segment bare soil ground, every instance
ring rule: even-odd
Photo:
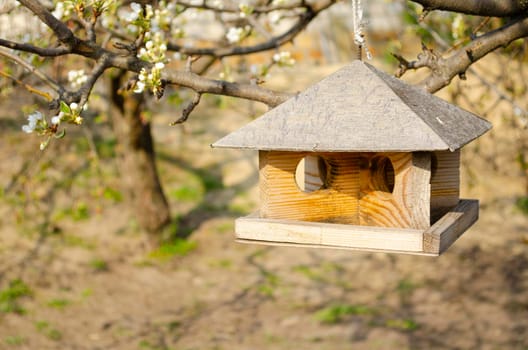
[[[178,112],[160,108],[155,120],[161,175],[176,216],[174,228],[189,235],[189,239],[154,251],[149,249],[128,208],[126,197],[118,191],[120,181],[112,161],[114,144],[98,137],[109,133],[105,123],[94,125],[94,135],[74,132],[42,154],[38,154],[38,141],[19,132],[23,117],[13,102],[6,101],[1,112],[0,165],[2,192],[0,206],[0,349],[373,349],[528,349],[528,218],[513,205],[526,186],[514,160],[514,129],[498,115],[493,132],[463,151],[463,197],[482,199],[479,222],[440,258],[341,251],[243,245],[233,242],[233,219],[257,208],[256,155],[250,152],[209,149],[209,143],[249,121],[253,104],[210,96],[182,129],[165,126]],[[294,78],[299,88],[336,68],[332,67],[277,77],[275,84],[285,87]],[[96,146],[98,158],[90,151],[91,140]]]

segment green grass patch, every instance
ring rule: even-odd
[[[88,219],[90,216],[90,212],[87,204],[83,202],[80,202],[75,205],[69,208],[61,209],[54,213],[53,217],[53,221],[60,221],[66,218],[70,218],[75,221],[82,221]]]
[[[234,223],[232,222],[224,222],[226,223],[222,223],[216,226],[216,232],[221,233],[219,234],[230,233],[234,233]]]
[[[225,188],[224,187],[224,186],[221,178],[217,177],[210,173],[206,172],[202,174],[200,178],[204,186],[206,192]]]
[[[96,245],[80,237],[73,235],[63,235],[63,240],[65,244],[71,247],[78,247],[90,250],[96,249]]]
[[[269,297],[273,297],[276,290],[279,284],[280,280],[278,276],[278,275],[269,272],[265,272],[264,275],[265,279],[263,283],[259,284],[257,287],[257,292],[264,296]]]
[[[324,308],[316,312],[315,318],[322,323],[329,324],[334,324],[339,323],[345,320],[348,316],[357,315],[369,315],[374,313],[374,309],[367,306],[361,305],[340,304],[336,304]]]
[[[203,196],[203,191],[202,189],[198,187],[187,186],[183,186],[170,191],[169,195],[173,198],[179,201],[188,201],[186,202],[199,201]]]
[[[43,334],[44,335],[49,339],[54,341],[58,341],[62,339],[62,333],[57,329],[53,327],[46,321],[39,321],[35,322],[35,327],[39,333]]]
[[[418,289],[418,285],[407,279],[403,279],[398,282],[396,289],[398,293],[407,295],[412,293],[417,287]]]
[[[57,298],[56,299],[52,299],[47,302],[46,305],[49,307],[61,310],[70,305],[71,303],[71,301],[67,299]]]
[[[123,200],[123,196],[121,192],[119,190],[108,187],[105,187],[102,194],[104,198],[112,202],[117,203],[122,202]]]
[[[18,336],[8,336],[4,338],[4,343],[9,346],[19,346],[24,345],[27,341],[28,340],[24,337],[20,336],[16,335]]]
[[[528,215],[528,196],[524,197],[522,197],[518,198],[515,205],[517,209],[519,209],[524,215]]]
[[[219,259],[221,260],[216,260],[209,263],[210,266],[224,269],[227,269],[232,267],[233,263],[230,259]]]
[[[104,272],[109,270],[107,262],[101,259],[96,259],[98,258],[91,260],[89,263],[90,268],[95,271],[98,272]]]
[[[112,139],[100,139],[95,141],[96,145],[97,152],[101,158],[113,158],[117,155],[115,149],[117,144],[117,140],[114,138],[110,138]]]
[[[162,260],[167,260],[175,256],[184,256],[188,255],[191,251],[195,250],[197,246],[196,242],[183,239],[177,238],[169,242],[163,243],[159,247],[151,252],[147,255],[151,258]]]
[[[413,331],[419,328],[419,325],[414,321],[410,319],[392,319],[386,321],[386,326],[390,328],[396,329],[404,331]]]
[[[5,313],[11,313],[24,314],[25,310],[19,303],[21,298],[31,296],[32,292],[28,285],[18,278],[14,280],[10,281],[8,286],[4,289],[0,291],[0,312]]]
[[[302,275],[313,281],[320,281],[324,280],[324,279],[320,272],[315,271],[314,269],[308,266],[304,265],[297,265],[292,268],[293,271]]]
[[[93,294],[93,289],[89,288],[87,288],[81,291],[81,296],[84,300],[85,299],[92,296]]]

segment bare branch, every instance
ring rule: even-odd
[[[15,50],[32,53],[36,54],[43,57],[54,57],[64,55],[72,52],[68,47],[45,48],[41,48],[30,44],[22,43],[17,43],[9,40],[1,39],[0,37],[0,46],[6,47]]]
[[[212,56],[220,58],[229,56],[249,54],[274,49],[292,40],[322,11],[334,4],[336,1],[328,1],[316,7],[306,7],[306,11],[300,15],[298,22],[292,26],[289,30],[282,34],[271,38],[268,40],[262,43],[250,46],[220,47],[208,48],[203,48],[187,47],[173,43],[168,43],[168,49],[172,51],[177,51],[183,54],[191,55]]]
[[[290,93],[272,91],[252,84],[234,83],[224,81],[208,79],[191,72],[179,71],[167,72],[165,79],[166,84],[178,85],[192,89],[198,93],[208,93],[236,97],[253,100],[264,103],[269,106],[273,107],[278,105],[294,95]]]
[[[489,32],[475,39],[466,45],[454,51],[449,58],[444,58],[428,49],[423,49],[423,52],[418,56],[418,60],[410,62],[397,55],[395,56],[399,61],[400,67],[397,73],[401,75],[408,69],[415,69],[423,67],[428,67],[431,71],[430,75],[419,84],[428,91],[433,93],[448,85],[454,77],[458,75],[463,76],[468,68],[474,63],[489,53],[500,47],[504,47],[510,44],[514,40],[528,36],[528,18],[523,18],[512,22],[498,29]]]
[[[212,10],[217,12],[240,13],[240,8],[231,2],[223,3],[221,7],[211,6],[207,1],[203,1],[200,5],[190,1],[185,1],[179,0],[178,4],[186,8],[195,8],[199,9]],[[252,12],[257,14],[266,13],[279,10],[293,10],[303,6],[304,2],[302,0],[295,3],[277,4],[270,4],[263,6],[257,6],[252,9]]]
[[[169,125],[173,126],[175,125],[184,123],[188,118],[193,110],[197,107],[201,99],[202,94],[200,93],[196,93],[192,101],[183,109],[182,114],[179,119],[169,124]]]
[[[0,47],[0,56],[3,56],[17,63],[23,67],[31,73],[32,73],[43,81],[47,85],[59,94],[62,89],[54,80],[49,77],[44,73],[29,63],[24,60],[20,57],[12,54],[6,50]]]
[[[36,16],[40,18],[42,22],[46,24],[49,28],[53,30],[60,42],[70,46],[75,44],[76,38],[72,31],[68,28],[66,24],[54,17],[48,9],[38,1],[32,0],[19,0],[19,2],[33,12]]]
[[[518,15],[527,15],[528,6],[528,2],[523,0],[412,0],[412,1],[421,5],[427,10],[442,10],[467,14],[480,16],[503,17],[512,17]]]

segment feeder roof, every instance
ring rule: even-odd
[[[420,88],[408,84],[377,69],[363,61],[355,61],[269,111],[257,119],[221,139],[212,145],[213,147],[292,151],[337,152],[430,151],[459,149],[491,128],[491,124],[485,120],[437,97]]]

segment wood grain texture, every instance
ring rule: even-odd
[[[361,156],[367,158],[362,163],[359,209],[360,225],[391,227],[423,229],[429,227],[430,223],[429,205],[430,199],[430,154],[426,152],[420,152],[406,153],[397,152],[393,153],[361,153]],[[392,164],[394,175],[394,187],[391,194],[377,183],[383,181],[376,180],[377,174],[372,172],[372,162],[381,157],[387,157]],[[365,164],[371,165],[365,170]]]
[[[214,143],[213,147],[245,148],[267,150],[324,152],[391,152],[455,150],[489,130],[491,126],[489,122],[471,113],[457,107],[417,87],[412,86],[379,70],[365,62],[355,61],[266,113],[259,118]]]
[[[423,229],[430,226],[430,154],[426,152],[405,153],[401,152],[385,153],[320,153],[260,151],[260,171],[261,215],[264,218],[343,223],[370,226]],[[305,155],[315,159],[319,156],[324,160],[326,173],[323,182],[316,183],[313,178],[321,168],[316,171],[317,162],[312,159],[305,172],[309,172],[307,190],[313,190],[323,184],[323,188],[307,193],[295,183],[295,172],[298,164]]]
[[[349,247],[339,246],[332,246],[316,244],[289,243],[283,242],[263,241],[261,240],[243,239],[235,239],[235,242],[245,244],[249,244],[266,245],[284,247],[306,248],[315,249],[331,249],[344,250],[364,252],[381,253],[389,253],[402,254],[422,256],[435,257],[439,256],[438,254],[434,254],[423,252],[406,251],[390,250],[381,249],[363,248]]]
[[[389,251],[423,252],[423,230],[370,227],[351,225],[307,222],[292,220],[266,219],[251,216],[237,219],[235,223],[235,231],[238,239],[249,239],[249,240],[305,244],[362,249],[377,249]]]
[[[297,165],[302,158],[311,153],[301,152],[274,152],[260,151],[259,156],[260,178],[259,182],[261,201],[260,215],[265,218],[334,222],[358,224],[359,168],[357,154],[349,153],[321,153],[330,169],[326,177],[328,188],[324,188],[308,193],[302,191],[295,182],[295,172]]]
[[[450,246],[472,225],[478,220],[479,204],[478,200],[466,200],[460,200],[459,204],[447,213],[433,225],[424,232],[423,241],[424,239],[423,246],[425,252],[433,254],[441,254]]]
[[[446,151],[434,152],[432,158],[431,193],[431,225],[439,219],[447,213],[451,209],[457,205],[459,201],[460,175],[460,150],[454,152]]]
[[[431,256],[438,256],[445,252],[478,218],[479,205],[478,200],[462,199],[458,205],[445,215],[432,226],[423,230],[374,227],[312,222],[306,222],[294,220],[269,219],[261,218],[258,212],[248,216],[240,218],[235,221],[235,230],[237,241],[245,243],[316,248],[327,248],[382,252],[401,253]]]

